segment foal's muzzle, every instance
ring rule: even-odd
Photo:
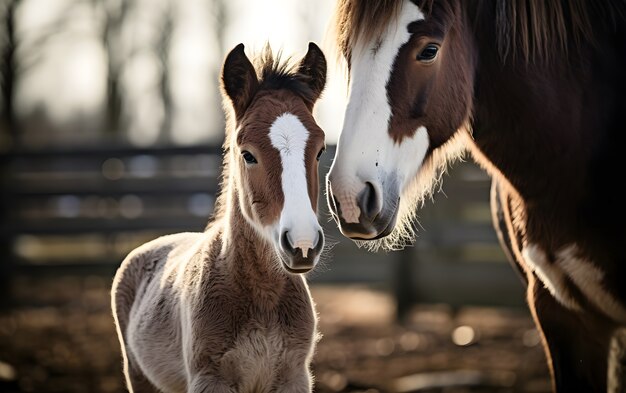
[[[384,198],[381,191],[383,187],[372,182],[365,182],[362,189],[355,197],[355,201],[359,211],[358,222],[348,222],[343,214],[341,204],[339,200],[333,192],[333,186],[332,181],[329,177],[327,180],[327,197],[330,210],[343,235],[354,240],[375,240],[389,235],[393,230],[396,225],[399,202],[398,190],[395,183],[389,186],[384,188]]]
[[[298,274],[305,273],[314,268],[318,260],[324,245],[324,236],[322,231],[318,229],[317,238],[312,244],[303,244],[293,240],[288,231],[286,230],[281,234],[280,241],[280,245],[282,252],[283,259],[282,257],[283,266],[289,273]]]

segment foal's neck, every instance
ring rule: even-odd
[[[219,252],[219,268],[233,285],[262,299],[268,295],[272,296],[281,291],[285,282],[291,278],[280,268],[274,247],[254,229],[244,216],[240,206],[235,172],[233,166],[234,159],[232,151],[228,148],[223,163],[223,176],[225,188],[219,194],[216,203],[216,209],[214,221],[208,225],[220,226],[221,248]],[[226,130],[226,145],[232,144],[234,124],[229,124]]]
[[[228,209],[229,213],[225,217],[221,256],[222,268],[230,287],[238,294],[237,298],[246,302],[250,308],[268,311],[274,309],[280,303],[287,284],[291,279],[281,268],[275,251],[272,245],[257,232],[245,218],[237,202]]]
[[[222,254],[228,270],[233,278],[245,285],[250,284],[255,287],[259,288],[266,284],[274,286],[287,275],[281,269],[273,245],[266,239],[247,221],[238,203],[236,192],[232,194],[228,213],[224,218],[224,227],[222,249]]]

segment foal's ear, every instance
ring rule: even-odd
[[[314,43],[310,41],[307,53],[301,61],[298,67],[298,73],[305,77],[305,81],[311,88],[313,95],[311,104],[314,104],[321,94],[324,89],[326,82],[327,63],[324,55],[321,49]]]
[[[237,118],[241,117],[249,105],[257,89],[259,84],[255,69],[250,61],[245,54],[244,49],[244,45],[241,43],[234,48],[227,56],[224,62],[222,70],[222,86],[224,91],[232,103]]]

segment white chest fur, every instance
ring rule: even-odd
[[[308,366],[307,362],[308,346],[306,340],[302,340],[302,348],[293,345],[283,331],[277,328],[270,328],[254,323],[243,329],[237,338],[232,349],[225,353],[221,360],[221,374],[227,377],[233,385],[237,386],[237,391],[244,392],[255,392],[262,393],[275,391],[277,382],[280,385],[282,377],[288,374],[287,370],[293,367],[298,367],[304,369]]]
[[[557,252],[554,261],[550,261],[544,251],[536,245],[531,244],[523,249],[523,256],[528,265],[554,297],[562,304],[572,310],[580,310],[581,306],[572,295],[570,288],[572,284],[594,305],[606,315],[617,321],[626,322],[626,308],[611,295],[603,286],[604,272],[591,262],[578,256],[576,245],[567,246]]]

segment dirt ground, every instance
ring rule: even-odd
[[[321,339],[318,345],[313,366],[317,393],[344,392],[433,392],[459,393],[464,392],[549,392],[550,388],[547,368],[537,333],[527,311],[516,309],[468,308],[455,311],[444,305],[415,306],[404,325],[395,324],[393,299],[386,293],[362,287],[316,287],[311,288],[320,316]],[[11,285],[14,306],[0,311],[0,392],[88,392],[93,393],[124,392],[119,348],[109,307],[109,278],[92,276],[48,279],[20,278]]]

